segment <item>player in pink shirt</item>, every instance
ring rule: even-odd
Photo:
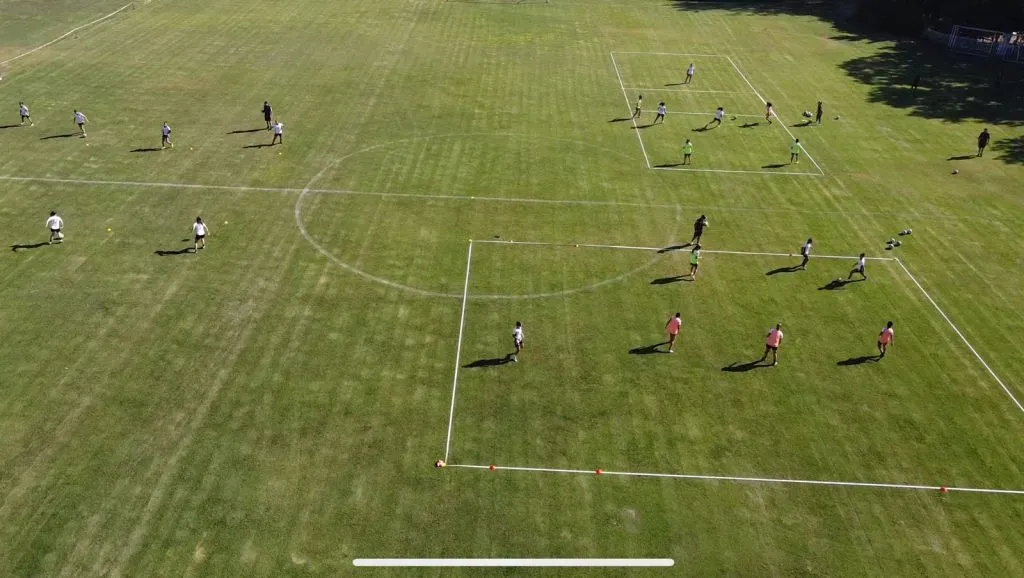
[[[774,366],[778,365],[777,352],[783,338],[783,333],[781,329],[781,323],[778,323],[775,327],[769,331],[766,337],[764,356],[758,361],[766,361],[769,351],[772,353],[773,360],[772,365]]]
[[[666,330],[669,339],[668,344],[668,353],[674,353],[674,344],[678,334],[681,329],[681,315],[678,311],[674,317],[669,320],[666,324]]]
[[[879,334],[877,345],[879,352],[879,358],[884,357],[888,347],[892,345],[894,340],[894,335],[893,322],[889,321],[884,329]]]

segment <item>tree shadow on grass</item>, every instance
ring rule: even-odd
[[[996,158],[1007,163],[1016,164],[1024,164],[1024,135],[1006,139],[994,142],[991,148],[997,154]]]
[[[40,243],[28,244],[16,244],[11,246],[11,251],[16,252],[20,250],[29,250],[45,246],[50,244],[47,242],[38,242]]]
[[[721,368],[721,371],[728,372],[747,372],[755,369],[771,367],[773,366],[762,359],[756,360],[744,363],[734,362],[727,366]]]
[[[668,341],[666,341],[655,344],[633,348],[629,350],[629,354],[634,355],[644,355],[664,353],[668,353],[669,352],[659,350],[658,348],[669,343]]]
[[[509,354],[504,357],[487,359],[479,359],[477,360],[462,366],[464,369],[487,367],[492,367],[499,366],[511,363],[512,358]]]
[[[867,362],[876,362],[880,360],[880,356],[860,356],[858,357],[852,357],[845,360],[838,361],[835,365],[842,366],[852,366],[859,365],[863,364]]]

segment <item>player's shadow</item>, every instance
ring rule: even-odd
[[[667,253],[684,249],[693,245],[689,242],[684,244],[678,245],[669,246],[658,250],[658,253],[661,254]]]
[[[650,282],[650,285],[665,285],[684,281],[688,282],[692,282],[693,279],[688,276],[690,275],[680,275],[676,276],[672,276],[655,279]]]
[[[64,134],[60,134],[41,137],[40,140],[46,140],[62,138],[67,138],[76,136],[80,136],[80,133],[68,133]]]
[[[814,122],[813,120],[809,119],[805,119],[804,121],[794,124],[790,125],[791,128],[801,128],[810,126],[815,123]]]
[[[734,362],[726,366],[721,368],[721,371],[728,372],[746,372],[758,368],[771,367],[771,365],[767,363],[763,363],[763,359],[756,360],[744,363]]]
[[[153,253],[159,256],[168,256],[188,254],[192,251],[192,248],[186,247],[181,249],[173,250],[158,250]]]
[[[462,366],[464,369],[487,367],[491,367],[504,365],[509,363],[513,360],[509,354],[504,357],[499,358],[481,359],[477,360]]]
[[[745,128],[743,129],[758,127],[756,126],[760,126],[760,122],[747,122],[739,126],[739,128]]]
[[[976,154],[972,154],[968,155],[951,156],[946,159],[947,161],[962,160],[967,160],[977,158]]]
[[[647,355],[652,354],[667,353],[667,351],[662,351],[657,348],[669,344],[668,340],[660,343],[639,347],[635,347],[629,350],[629,354],[634,355]]]
[[[702,127],[692,129],[692,132],[696,132],[701,133],[711,130],[718,127],[722,125],[718,124],[714,125],[716,126],[710,126],[706,125]]]
[[[847,285],[851,283],[860,282],[866,279],[835,279],[823,286],[818,288],[818,290],[826,290],[831,291],[841,289]]]
[[[644,125],[639,125],[633,126],[634,130],[640,130],[648,128],[654,126],[654,123],[649,123]]]
[[[20,250],[28,250],[37,248],[50,244],[47,242],[41,242],[33,244],[16,244],[11,246],[11,251],[16,252]]]
[[[685,164],[681,162],[677,162],[679,163],[667,163],[663,164],[655,165],[654,164],[655,168],[672,168],[682,166]]]
[[[852,357],[845,360],[838,361],[835,365],[842,366],[850,366],[859,365],[868,362],[876,362],[881,358],[878,356],[861,356],[857,357]]]
[[[626,122],[632,120],[633,117],[620,117],[622,118],[617,118],[609,120],[608,122],[611,123]]]
[[[770,276],[782,273],[789,273],[798,271],[801,269],[799,265],[793,265],[795,266],[782,267],[766,272],[765,275]]]
[[[4,129],[13,128],[24,126],[25,125],[17,124],[7,124],[9,125],[4,125],[0,126],[0,129]]]
[[[130,152],[134,153],[157,152],[162,150],[164,149],[154,147],[150,147],[148,148],[137,148],[130,151]]]
[[[268,143],[265,143],[261,144],[246,145],[246,146],[242,147],[246,149],[258,148],[262,148],[274,146]]]
[[[683,82],[680,82],[676,83],[669,83],[664,85],[665,87],[682,86],[687,84],[689,83]]]
[[[234,134],[256,133],[257,132],[266,131],[269,129],[263,128],[253,128],[255,129],[236,130],[225,133],[229,135]]]
[[[786,163],[775,163],[777,164],[772,164],[764,165],[760,168],[765,169],[771,169],[782,168],[788,166],[788,164]]]

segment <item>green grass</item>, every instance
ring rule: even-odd
[[[6,66],[0,125],[17,124],[16,101],[31,106],[35,127],[0,129],[0,224],[9,246],[39,244],[48,210],[65,216],[67,243],[0,253],[0,575],[333,575],[353,573],[352,558],[388,556],[643,556],[675,558],[678,572],[705,574],[1015,575],[1022,573],[1024,500],[1014,496],[431,468],[444,455],[469,239],[559,242],[561,247],[474,243],[460,364],[505,356],[514,320],[526,324],[529,348],[519,364],[460,369],[450,462],[1021,489],[1023,415],[896,263],[871,262],[869,280],[834,292],[817,289],[849,269],[850,260],[814,260],[806,272],[764,274],[792,262],[784,257],[707,254],[697,283],[651,284],[685,268],[685,254],[572,247],[578,243],[664,246],[688,240],[694,217],[708,213],[707,249],[792,253],[810,235],[819,254],[898,256],[1019,400],[1024,369],[1020,166],[995,158],[947,161],[973,151],[977,117],[937,120],[871,101],[871,88],[845,74],[843,64],[888,50],[886,38],[835,40],[836,30],[817,18],[723,10],[679,11],[660,2],[508,3],[359,0],[341,3],[154,0]],[[824,177],[648,170],[631,121],[632,95],[621,92],[611,52],[629,88],[676,88],[690,59],[624,52],[728,54],[820,164]],[[721,58],[695,57],[698,84],[728,93],[645,93],[646,120],[661,99],[678,115],[640,132],[652,165],[678,162],[683,138],[694,138],[696,167],[756,171],[788,159],[789,136],[781,126],[740,128],[738,122],[697,134],[715,106],[756,116],[764,105]],[[23,19],[0,24],[3,60],[120,6],[49,1],[1,6]],[[787,328],[780,367],[735,373],[721,368],[760,357],[762,333],[778,320]],[[674,356],[628,354],[660,340],[664,321],[677,310],[686,320],[682,346]],[[872,353],[876,333],[889,318],[897,322],[896,346],[884,362],[845,366],[836,362]],[[286,126],[284,147],[246,148],[269,140],[260,112],[269,99]],[[179,252],[198,213],[212,225],[209,248],[196,256]],[[818,99],[826,103],[823,128],[793,128]],[[75,107],[89,114],[89,137],[43,138],[71,133]],[[155,146],[164,119],[174,128],[174,150],[130,152]],[[1021,137],[1020,126],[989,124],[994,141]],[[908,225],[915,233],[892,255],[883,242]]]

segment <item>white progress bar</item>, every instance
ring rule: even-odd
[[[359,567],[670,567],[674,566],[674,560],[667,558],[660,559],[654,558],[518,558],[500,559],[478,558],[390,558],[386,559],[362,558],[353,560],[353,565]]]

